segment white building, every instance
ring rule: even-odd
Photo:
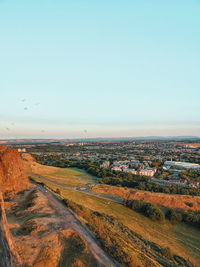
[[[109,161],[105,161],[99,166],[102,168],[109,168],[110,164],[110,162]]]
[[[26,151],[26,148],[18,148],[18,152],[23,153],[27,152]]]
[[[156,168],[149,168],[137,170],[133,169],[126,168],[125,170],[124,168],[124,172],[130,173],[136,175],[146,176],[153,177],[156,172]]]
[[[148,177],[153,177],[156,172],[156,168],[145,168],[147,169],[143,169],[139,170],[139,175],[150,176]]]
[[[121,171],[123,170],[119,167],[115,166],[110,169],[113,171]]]
[[[164,168],[167,169],[173,168],[176,169],[180,169],[184,170],[191,169],[200,169],[200,165],[195,163],[183,162],[170,161],[166,161],[164,164]]]

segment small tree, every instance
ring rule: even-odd
[[[143,205],[142,209],[145,215],[151,219],[155,221],[161,221],[165,219],[164,214],[161,210],[161,209],[157,207],[157,206],[150,203],[145,203],[147,204]]]
[[[61,193],[59,188],[57,188],[56,191],[56,192],[59,196]]]
[[[175,222],[180,222],[182,221],[182,217],[181,213],[178,212],[174,210],[169,209],[171,210],[168,210],[166,214],[166,218],[170,220],[172,222],[177,223]]]

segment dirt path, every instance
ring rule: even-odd
[[[83,227],[79,220],[71,213],[61,201],[58,197],[55,196],[50,192],[41,186],[38,186],[38,189],[43,192],[43,193],[47,198],[50,206],[56,211],[57,215],[62,223],[62,228],[67,230],[70,229],[75,231],[76,232],[87,242],[90,249],[96,259],[104,266],[118,266],[113,260],[109,258],[106,254],[100,247],[97,243],[97,242],[89,231]]]

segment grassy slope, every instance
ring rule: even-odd
[[[168,223],[156,223],[141,215],[119,204],[106,200],[90,196],[80,192],[76,192],[68,189],[60,189],[63,198],[65,197],[94,211],[98,211],[121,219],[122,223],[137,233],[142,235],[144,238],[159,244],[160,245],[166,247],[170,247],[175,254],[179,254],[187,259],[195,258],[200,263],[200,233],[198,230],[183,224],[176,225],[172,225]],[[81,186],[95,181],[95,177],[89,175],[83,171],[76,169],[62,169],[49,167],[38,164],[37,168],[34,168],[34,173],[62,183],[71,186]],[[54,189],[59,187],[49,183],[45,184]]]
[[[49,178],[47,179],[52,179],[55,181],[71,186],[83,186],[88,183],[95,183],[97,182],[97,178],[93,176],[86,173],[85,171],[74,168],[65,168],[63,169],[59,169],[54,173],[50,174],[52,175],[47,175],[45,176]]]
[[[170,247],[173,252],[187,259],[195,258],[197,262],[200,262],[200,234],[198,230],[191,227],[186,226],[183,224],[176,225],[172,225],[168,222],[162,223],[156,223],[145,217],[127,208],[120,204],[115,203],[111,201],[87,195],[86,194],[68,189],[63,189],[60,187],[61,196],[84,206],[85,207],[98,212],[113,216],[117,218],[120,218],[121,222],[135,232],[143,236],[144,238],[154,242],[164,247]],[[56,186],[48,182],[47,181],[46,185],[55,190],[59,186]]]
[[[24,160],[24,164],[26,173],[29,174],[33,173],[34,174],[40,175],[53,180],[67,185],[76,187],[77,186],[83,186],[88,183],[97,183],[97,178],[93,176],[86,173],[85,171],[74,168],[60,168],[42,165],[34,161],[30,161]]]

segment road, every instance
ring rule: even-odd
[[[38,178],[44,182],[49,182],[60,187],[68,189],[75,191],[76,191],[92,196],[103,199],[108,200],[110,200],[117,203],[122,204],[123,202],[122,200],[114,198],[107,196],[105,197],[101,195],[96,194],[90,191],[89,184],[81,187],[76,187],[68,186],[64,184],[57,182],[47,178],[45,178],[42,176],[32,174],[29,176],[33,177]]]

